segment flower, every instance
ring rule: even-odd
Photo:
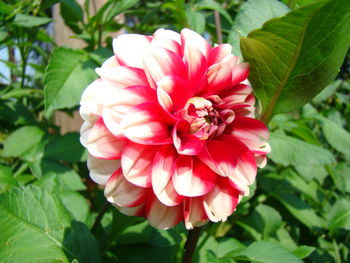
[[[251,87],[247,79],[249,68],[248,63],[240,63],[239,58],[232,55],[230,45],[224,44],[213,47],[200,35],[188,29],[183,29],[180,34],[170,30],[160,29],[152,36],[133,34],[121,35],[113,41],[114,56],[110,58],[95,72],[101,77],[89,85],[82,95],[80,113],[84,121],[81,131],[81,142],[89,151],[88,164],[91,178],[97,183],[105,186],[105,197],[123,214],[146,217],[153,226],[165,229],[173,226],[183,220],[187,229],[204,224],[208,221],[225,221],[234,211],[241,198],[249,193],[249,186],[254,182],[257,171],[257,166],[262,167],[266,164],[266,155],[271,149],[267,142],[269,134],[265,125],[254,118],[255,102]]]

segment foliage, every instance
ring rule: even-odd
[[[202,232],[194,262],[335,262],[350,262],[350,132],[350,74],[349,70],[350,8],[347,0],[319,1],[236,0],[224,1],[203,0],[145,1],[130,0],[108,1],[94,14],[88,0],[81,6],[74,0],[23,1],[11,0],[0,3],[0,39],[2,52],[8,52],[8,59],[1,59],[0,123],[0,257],[2,262],[180,262],[187,233],[182,224],[168,231],[153,229],[143,219],[126,217],[104,203],[103,193],[89,178],[85,164],[87,155],[80,144],[78,132],[62,134],[51,118],[57,109],[70,114],[77,109],[81,93],[96,76],[93,70],[111,55],[111,35],[120,30],[148,34],[161,27],[177,30],[187,26],[203,34],[214,43],[221,39],[234,45],[234,51],[251,64],[250,80],[261,103],[261,118],[270,124],[272,152],[267,167],[259,173],[256,186],[249,197],[244,199],[227,222],[206,225]],[[86,47],[79,50],[56,46],[49,32],[51,7],[58,2],[63,19],[79,39],[85,41]],[[221,27],[215,19],[215,13],[219,14]],[[6,67],[11,74],[2,73]],[[342,63],[337,79],[333,81]],[[241,51],[238,44],[241,35]]]

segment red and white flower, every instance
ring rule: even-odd
[[[258,166],[263,167],[266,162],[266,155],[271,150],[267,142],[269,134],[265,125],[254,118],[254,110],[255,99],[248,81],[249,68],[247,63],[240,63],[239,58],[231,55],[231,45],[225,44],[213,47],[200,35],[188,29],[182,29],[181,34],[168,30],[158,29],[153,36],[133,34],[121,35],[113,41],[114,55],[95,71],[100,77],[87,88],[82,96],[80,112],[84,122],[81,131],[81,142],[89,151],[88,165],[91,178],[96,182],[105,186],[105,197],[124,214],[146,217],[153,226],[160,228],[169,228],[183,220],[187,229],[204,224],[208,221],[225,221],[234,211],[241,197],[249,193],[249,186],[254,182]]]

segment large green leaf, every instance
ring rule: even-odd
[[[288,209],[291,214],[295,217],[302,223],[308,227],[311,228],[315,227],[318,228],[323,228],[325,224],[323,218],[319,217],[311,207],[310,205],[295,195],[287,193],[272,193],[273,196],[277,199]]]
[[[5,140],[4,145],[4,156],[18,157],[23,156],[30,151],[41,142],[44,136],[44,131],[38,127],[34,126],[24,126],[15,131]]]
[[[272,150],[269,156],[274,162],[287,166],[288,165],[301,165],[318,166],[324,164],[330,164],[335,162],[333,155],[327,150],[315,145],[310,144],[295,138],[285,135],[275,133],[271,133],[270,143]]]
[[[54,110],[72,107],[78,105],[82,92],[97,76],[93,69],[97,66],[95,63],[88,59],[88,55],[82,51],[60,47],[60,48],[55,49],[51,56],[45,75],[44,81],[45,85],[45,107],[46,115],[50,116]]]
[[[279,263],[283,262],[294,263],[302,263],[302,260],[297,257],[291,252],[286,249],[275,243],[264,241],[259,242],[255,242],[248,247],[240,253],[242,257],[243,256],[249,259],[253,263]]]
[[[350,44],[350,6],[348,0],[336,0],[326,1],[322,0],[295,10],[280,18],[270,20],[260,29],[252,32],[245,38],[241,38],[241,47],[244,59],[251,64],[251,73],[249,78],[262,105],[262,119],[267,123],[273,114],[287,112],[297,109],[309,101],[330,83],[336,76],[343,61]]]
[[[4,194],[0,195],[0,223],[1,227],[0,244],[0,254],[1,262],[8,263],[30,263],[34,262],[38,263],[71,262],[75,259],[81,262],[100,262],[97,246],[95,241],[84,224],[74,221],[71,215],[57,196],[43,189],[36,187],[28,187],[26,188],[16,188]]]
[[[322,129],[325,137],[331,146],[335,148],[338,151],[350,157],[350,133],[331,120],[324,118],[320,118],[321,122]]]
[[[44,155],[47,158],[54,160],[61,160],[72,163],[78,162],[84,160],[84,149],[79,141],[79,133],[74,132],[68,133],[62,136],[54,136],[46,146]]]
[[[237,55],[242,56],[240,48],[240,37],[244,37],[248,35],[252,30],[260,28],[267,20],[284,15],[289,11],[289,8],[278,0],[248,0],[242,4],[235,18],[233,26],[229,36],[228,42],[232,45],[233,49],[233,54]]]
[[[71,168],[66,166],[61,163],[51,160],[43,158],[39,162],[35,164],[34,170],[35,174],[34,175],[40,178],[36,183],[40,185],[44,185],[47,190],[54,191],[69,191],[67,190],[78,191],[85,190],[86,188],[82,182],[80,176]]]
[[[188,21],[190,28],[197,32],[201,34],[204,32],[205,28],[205,17],[203,13],[199,11],[194,11],[190,9],[187,9],[186,12],[186,17]]]
[[[237,223],[244,228],[258,241],[263,240],[261,239],[266,239],[271,236],[275,236],[277,231],[281,226],[283,222],[281,217],[279,213],[273,208],[263,204],[259,204],[254,210],[251,215],[249,215],[247,219],[238,221]]]

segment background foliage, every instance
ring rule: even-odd
[[[267,167],[261,171],[249,197],[243,200],[234,214],[226,223],[207,224],[202,232],[194,262],[222,263],[237,262],[279,263],[284,262],[350,262],[350,122],[350,56],[348,51],[350,36],[350,6],[347,0],[318,1],[314,0],[230,0],[224,1],[202,0],[146,1],[130,0],[108,1],[96,14],[92,14],[88,0],[81,6],[73,0],[11,0],[0,3],[0,34],[1,52],[8,54],[7,58],[1,60],[0,125],[0,262],[15,262],[180,262],[187,233],[182,224],[167,231],[153,229],[143,219],[123,216],[105,202],[101,189],[89,179],[85,163],[86,153],[80,144],[78,132],[60,134],[60,128],[54,125],[52,114],[58,110],[71,114],[77,109],[81,94],[88,84],[97,77],[93,70],[112,54],[110,34],[118,31],[151,34],[160,27],[178,30],[189,26],[215,43],[223,41],[233,44],[235,54],[240,55],[252,65],[250,79],[261,104],[259,115],[270,126],[272,151]],[[56,46],[50,33],[51,13],[53,4],[60,4],[62,17],[78,38],[86,42],[86,47],[80,50]],[[125,17],[123,22],[114,18],[121,14]],[[10,74],[4,73],[3,68],[9,68]]]

